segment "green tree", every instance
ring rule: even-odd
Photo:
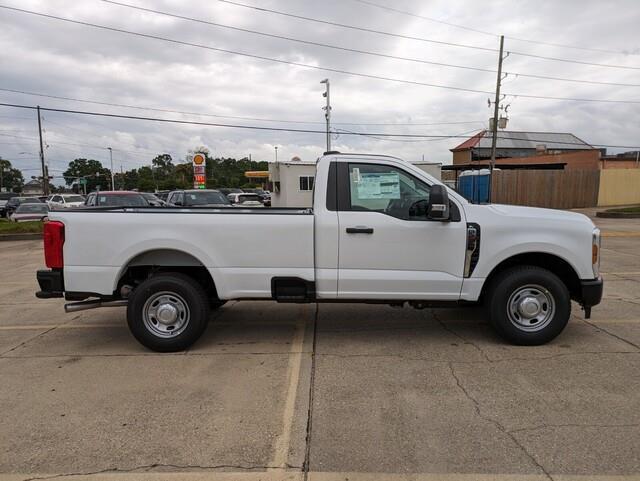
[[[100,162],[93,159],[79,158],[70,162],[68,168],[63,174],[67,185],[71,185],[75,182],[78,182],[80,178],[85,177],[87,181],[87,193],[96,190],[98,186],[102,190],[109,190],[111,187],[111,173],[109,169],[104,168]]]
[[[19,169],[13,168],[11,162],[0,157],[0,180],[1,182],[0,187],[6,191],[17,192],[21,192],[24,184],[24,178],[21,171]]]

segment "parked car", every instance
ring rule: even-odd
[[[0,192],[0,218],[5,217],[6,215],[6,205],[9,200],[17,194],[10,192]]]
[[[46,203],[21,203],[8,219],[13,222],[36,221],[42,221],[46,220],[50,209]]]
[[[261,202],[266,206],[271,206],[271,196],[270,192],[257,188],[252,188],[250,189],[244,189],[245,192],[250,193],[254,193],[261,197],[260,198]]]
[[[244,192],[243,189],[237,188],[218,188],[217,190],[226,196],[228,196],[228,194],[235,193],[240,193]]]
[[[93,192],[88,195],[84,205],[90,207],[102,206],[125,207],[131,206],[132,207],[149,206],[149,204],[142,194],[132,191],[101,191],[99,192]]]
[[[80,207],[84,205],[86,200],[83,196],[76,194],[55,194],[48,197],[47,203],[51,209],[68,208],[75,208]]]
[[[252,193],[246,193],[231,193],[227,195],[227,197],[231,203],[238,206],[247,207],[264,207],[262,199],[258,194]]]
[[[211,207],[230,206],[231,204],[230,200],[218,190],[208,189],[194,189],[192,190],[179,190],[173,191],[169,194],[167,202],[168,206],[190,207],[194,206],[205,207]]]
[[[166,190],[162,191],[159,191],[154,194],[160,199],[166,203],[168,195],[172,191]]]
[[[388,156],[331,153],[318,159],[313,208],[227,209],[212,210],[182,209],[114,211],[96,221],[96,212],[63,210],[50,213],[50,222],[45,223],[45,258],[48,269],[37,272],[41,298],[60,297],[77,301],[66,305],[67,312],[112,305],[127,305],[127,322],[134,337],[149,349],[166,352],[186,349],[201,336],[209,323],[209,311],[228,300],[257,299],[285,302],[373,302],[417,307],[484,305],[493,328],[509,342],[520,345],[539,345],[553,340],[564,330],[571,317],[572,299],[583,307],[587,319],[602,297],[603,283],[600,273],[600,231],[586,215],[558,210],[490,204],[474,205],[413,164]]]
[[[161,207],[166,205],[166,202],[160,198],[155,194],[154,193],[142,192],[141,194],[149,204],[149,205],[154,206]]]
[[[26,203],[30,203],[41,204],[42,202],[36,197],[25,197],[15,196],[10,198],[7,202],[5,206],[6,216],[9,217],[17,209],[19,205]]]

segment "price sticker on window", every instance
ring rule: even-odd
[[[399,174],[395,172],[383,173],[357,173],[360,178],[356,185],[358,199],[400,199],[400,181]],[[355,176],[355,168],[354,170],[354,178]]]

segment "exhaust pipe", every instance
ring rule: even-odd
[[[90,300],[75,302],[68,303],[64,305],[64,309],[66,313],[71,313],[85,310],[98,308],[103,307],[119,307],[126,306],[128,302],[126,299],[121,300],[108,301],[96,300]]]

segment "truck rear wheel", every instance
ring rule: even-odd
[[[558,336],[567,325],[571,310],[570,294],[566,286],[554,273],[536,266],[521,266],[504,271],[493,281],[489,291],[488,302],[488,313],[490,322],[500,335],[516,345],[538,345],[546,343]]]
[[[193,279],[183,274],[177,273],[168,273],[151,277],[140,284],[130,295],[127,310],[127,321],[132,334],[139,342],[149,349],[160,352],[174,352],[186,349],[198,340],[206,328],[209,316],[209,300],[203,288]]]

